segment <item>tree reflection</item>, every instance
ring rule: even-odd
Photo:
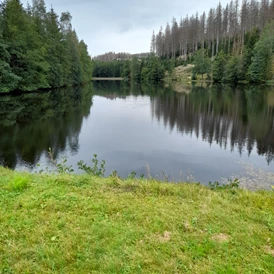
[[[245,148],[249,155],[255,147],[259,155],[264,155],[268,163],[273,162],[274,148],[274,93],[273,89],[265,87],[243,87],[234,88],[219,86],[214,86],[209,89],[194,86],[190,94],[168,92],[151,99],[151,106],[152,114],[158,121],[162,120],[167,128],[168,125],[171,132],[175,129],[183,134],[195,134],[196,138],[201,138],[211,144],[215,142],[225,149],[229,147],[233,152],[236,148],[241,155]]]
[[[192,86],[193,89],[180,87],[180,92],[176,92],[171,88],[159,86],[141,86],[137,84],[122,82],[97,82],[84,87],[63,89],[42,93],[35,93],[16,96],[0,96],[0,164],[14,169],[23,162],[33,167],[39,162],[41,155],[51,147],[55,158],[69,148],[71,154],[77,154],[79,149],[79,136],[83,123],[83,119],[89,116],[93,94],[113,100],[117,98],[125,99],[129,96],[150,96],[152,119],[160,120],[170,132],[176,130],[181,134],[193,135],[211,144],[215,142],[223,149],[237,150],[241,155],[245,150],[249,154],[253,152],[264,156],[269,164],[274,158],[274,90],[268,87],[243,87],[233,88],[226,86],[214,86],[209,88]]]
[[[43,152],[48,151],[50,146],[55,157],[68,146],[72,153],[77,153],[79,146],[78,136],[82,127],[83,118],[88,117],[92,101],[92,96],[91,85],[82,88],[78,87],[56,90],[45,93],[38,93],[26,94],[19,96],[6,96],[0,98],[0,158],[1,164],[14,169],[18,163],[25,162],[33,166],[37,164]]]

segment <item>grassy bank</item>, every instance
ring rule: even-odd
[[[253,192],[237,189],[213,190],[196,184],[167,184],[144,180],[122,180],[115,178],[102,179],[85,175],[38,175],[20,174],[0,167],[0,273],[273,273],[274,265],[274,191]]]

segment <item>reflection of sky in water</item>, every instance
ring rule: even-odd
[[[177,132],[176,127],[170,132],[169,126],[165,127],[163,122],[152,118],[150,104],[150,97],[127,97],[126,101],[125,99],[108,100],[102,97],[96,96],[94,102],[89,118],[85,120],[79,137],[80,147],[77,155],[73,157],[69,157],[69,164],[75,164],[78,160],[83,160],[87,163],[91,163],[92,156],[95,152],[100,158],[106,160],[106,165],[108,173],[116,169],[121,176],[127,176],[131,171],[135,171],[139,174],[143,173],[147,174],[147,164],[149,165],[152,176],[156,176],[162,179],[162,171],[172,179],[176,180],[185,179],[191,174],[197,181],[205,182],[218,180],[222,177],[229,177],[234,174],[238,174],[243,170],[242,166],[237,163],[241,160],[274,172],[273,163],[268,166],[263,156],[258,156],[254,147],[250,157],[244,149],[241,158],[236,148],[232,153],[228,144],[227,151],[214,142],[210,145],[207,141],[203,141],[201,137],[197,138],[194,134],[184,134]]]
[[[162,101],[158,97],[142,96],[123,96],[123,98],[112,96],[112,100],[102,96],[94,96],[89,115],[84,118],[78,117],[80,133],[74,133],[68,136],[64,149],[58,155],[59,159],[68,156],[68,165],[72,165],[77,170],[77,162],[83,160],[87,165],[92,165],[93,154],[97,154],[99,159],[106,161],[106,175],[117,169],[119,175],[124,177],[135,171],[138,175],[150,173],[154,177],[163,180],[165,176],[174,181],[185,180],[191,177],[198,181],[205,183],[216,180],[220,181],[222,177],[228,178],[235,174],[241,174],[244,170],[243,165],[239,164],[239,161],[250,164],[257,168],[262,168],[268,171],[274,171],[274,165],[273,161],[268,165],[264,155],[258,156],[256,142],[249,156],[245,145],[240,156],[237,144],[231,152],[230,138],[228,136],[226,149],[213,139],[212,145],[207,140],[203,139],[201,129],[198,139],[191,125],[198,122],[190,114],[187,127],[183,130],[185,120],[178,116],[182,113],[170,111],[171,105],[162,105]],[[34,168],[35,172],[48,166],[52,169],[46,152],[42,152],[39,162],[42,166]],[[16,168],[20,170],[25,169],[26,163],[19,160]],[[170,126],[171,119],[175,120],[174,127]],[[211,128],[205,128],[209,132]]]

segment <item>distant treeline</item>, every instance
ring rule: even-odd
[[[166,25],[165,31],[162,26],[158,34],[153,32],[151,42],[151,51],[161,58],[172,59],[179,58],[184,60],[189,63],[196,57],[196,64],[200,65],[194,73],[194,78],[197,73],[206,74],[210,77],[212,76],[214,81],[236,82],[240,80],[247,80],[253,82],[259,82],[274,78],[274,66],[273,62],[274,42],[274,0],[251,1],[243,0],[240,5],[238,0],[232,1],[223,8],[220,2],[217,7],[209,10],[208,15],[204,12],[201,16],[197,13],[189,17],[182,18],[178,24],[174,17],[171,24]],[[209,58],[214,61],[212,68]]]
[[[6,92],[16,90],[30,91],[42,88],[46,88],[77,85],[90,80],[92,76],[92,63],[86,45],[83,40],[79,41],[76,32],[72,29],[70,13],[66,12],[61,14],[60,19],[52,8],[47,12],[44,0],[33,0],[33,6],[28,5],[25,9],[19,0],[5,0],[0,5],[0,92]]]
[[[151,82],[156,83],[162,80],[165,76],[165,72],[172,72],[173,68],[185,62],[181,60],[173,60],[161,59],[154,54],[150,54],[147,58],[139,58],[135,57],[130,60],[118,60],[107,62],[93,60],[93,77],[122,77],[127,80],[131,80],[135,82]]]
[[[122,77],[138,82],[159,82],[167,75],[171,74],[173,69],[180,65],[185,65],[191,63],[195,65],[193,69],[192,79],[196,80],[199,74],[204,79],[210,80],[217,82],[236,83],[240,81],[257,82],[263,82],[267,80],[274,80],[274,20],[266,25],[262,31],[255,29],[251,32],[245,35],[245,44],[242,53],[236,54],[227,53],[224,49],[220,49],[216,55],[211,58],[207,48],[198,49],[194,54],[190,55],[185,59],[180,57],[174,58],[168,58],[165,56],[160,57],[152,53],[147,58],[134,58],[130,60],[116,60],[108,62],[100,61],[93,61],[93,77]]]
[[[93,57],[93,60],[99,61],[103,61],[107,62],[117,60],[129,60],[133,58],[145,58],[149,56],[150,54],[149,52],[143,53],[132,54],[123,52],[116,53],[114,52],[110,52],[100,55],[96,55],[98,56]]]

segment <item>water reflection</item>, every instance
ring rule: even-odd
[[[215,141],[221,148],[233,150],[236,149],[241,155],[245,147],[249,156],[255,145],[258,155],[264,155],[268,163],[273,162],[274,148],[274,94],[273,89],[266,87],[262,88],[256,87],[242,87],[234,88],[218,86],[214,86],[209,89],[201,87],[193,87],[192,92],[188,94],[172,93],[165,93],[158,97],[151,99],[152,110],[152,114],[159,121],[163,121],[164,125],[171,131],[175,129],[183,134],[194,134],[197,138],[201,138],[211,144]]]
[[[92,94],[90,85],[83,88],[72,88],[56,90],[51,92],[26,94],[19,96],[6,96],[0,97],[0,160],[2,165],[14,168],[18,165],[27,165],[33,168],[38,162],[43,152],[48,151],[50,146],[55,157],[68,147],[72,153],[77,153],[79,146],[78,136],[82,127],[83,118],[88,117],[92,103]]]
[[[0,96],[0,163],[13,169],[27,166],[32,170],[47,154],[48,148],[51,147],[55,157],[67,155],[71,163],[75,168],[78,161],[83,160],[90,164],[94,153],[105,160],[108,173],[116,169],[121,176],[127,176],[131,170],[145,174],[148,163],[152,176],[160,174],[163,169],[166,175],[174,174],[173,179],[180,180],[181,167],[193,171],[197,180],[206,181],[228,176],[236,170],[236,164],[231,166],[242,154],[256,160],[263,156],[265,165],[273,165],[274,153],[274,89],[267,87],[241,87],[233,88],[225,86],[201,87],[184,87],[177,84],[176,91],[172,87],[142,86],[125,82],[104,82],[100,81],[84,87],[62,89],[44,93],[35,93],[16,96]],[[210,148],[200,144],[210,144]],[[216,165],[220,166],[218,171]]]

